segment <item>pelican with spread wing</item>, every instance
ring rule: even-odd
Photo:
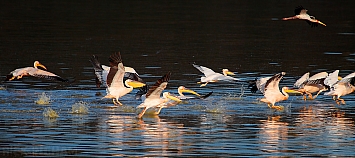
[[[283,20],[288,20],[297,19],[304,20],[310,25],[312,26],[310,27],[317,27],[319,23],[320,24],[324,26],[325,26],[327,25],[318,20],[313,16],[308,15],[307,12],[308,10],[302,7],[303,6],[299,6],[293,11],[295,12],[295,16],[290,17],[286,18],[283,18]]]
[[[284,72],[276,74],[274,76],[270,77],[262,78],[259,80],[256,83],[259,90],[263,93],[265,98],[260,99],[261,102],[265,102],[271,108],[278,109],[276,110],[281,110],[284,108],[280,106],[275,106],[275,103],[278,102],[282,101],[287,100],[289,96],[286,92],[287,89],[288,91],[288,87],[284,87],[282,88],[282,92],[280,92],[279,87],[279,83],[280,81],[286,73]]]
[[[330,91],[324,94],[325,95],[332,96],[333,98],[339,106],[340,103],[345,104],[345,100],[341,98],[340,97],[351,93],[355,91],[355,72],[348,75],[340,80],[339,81],[338,73],[339,75],[339,70],[337,70],[332,73],[330,73],[324,82],[326,85],[330,86]]]
[[[205,83],[200,85],[202,86],[200,87],[205,86],[210,82],[227,81],[238,81],[240,80],[227,75],[235,75],[235,74],[227,69],[224,69],[222,70],[223,74],[217,73],[212,70],[212,69],[202,66],[193,64],[193,66],[205,75],[204,77],[201,77],[201,82],[197,82],[200,83]]]
[[[120,53],[119,52],[117,53],[113,53],[110,57],[109,59],[110,63],[110,67],[108,71],[107,75],[101,75],[103,76],[101,80],[105,82],[107,87],[106,89],[107,95],[103,98],[112,98],[114,104],[117,105],[122,105],[122,103],[120,103],[118,99],[123,96],[129,93],[135,88],[141,87],[145,85],[145,84],[140,82],[129,79],[128,79],[124,81],[125,69],[123,65]]]
[[[111,66],[102,65],[99,61],[97,56],[93,55],[89,61],[92,63],[96,77],[96,86],[99,87],[102,85],[102,86],[107,87],[107,75],[109,74]],[[135,81],[144,82],[139,76],[135,69],[131,67],[124,66],[124,72],[125,70],[124,77],[125,77]]]
[[[298,90],[297,91],[301,93],[303,95],[303,99],[306,100],[308,94],[309,99],[314,99],[322,92],[328,90],[327,86],[324,83],[325,78],[329,75],[328,74],[327,72],[321,72],[314,75],[310,77],[309,78],[309,74],[311,73],[307,72],[300,78],[295,82],[294,87],[298,88]],[[317,91],[317,93],[313,98],[312,93],[316,93]]]
[[[150,87],[148,91],[145,96],[147,98],[141,104],[136,107],[137,108],[144,108],[138,116],[138,118],[142,118],[145,113],[149,108],[158,107],[160,108],[159,113],[162,108],[163,108],[165,103],[169,102],[171,100],[178,102],[182,102],[181,101],[179,98],[175,97],[168,92],[164,92],[163,95],[163,97],[160,96],[163,91],[166,87],[170,78],[171,73],[170,72],[158,79],[154,85]]]
[[[68,82],[68,80],[61,77],[53,73],[46,71],[48,69],[38,61],[35,61],[33,67],[28,67],[15,69],[14,71],[10,72],[11,73],[7,75],[5,81],[10,81],[16,79],[20,79],[24,76],[32,76],[40,78],[44,78],[54,80],[65,82]],[[41,69],[38,68],[43,68]]]

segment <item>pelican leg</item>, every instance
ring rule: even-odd
[[[341,102],[343,104],[345,104],[345,100],[340,98],[336,99]],[[339,102],[338,105],[340,105]]]
[[[142,118],[142,117],[145,113],[147,109],[146,106],[138,116],[139,119]]]
[[[280,111],[284,109],[282,106],[278,106],[272,105],[271,108],[275,109]]]
[[[10,81],[15,79],[16,77],[17,76],[13,76],[10,80],[9,78]]]
[[[314,100],[314,98],[313,98],[311,93],[308,93],[308,96],[310,100]]]
[[[307,96],[305,95],[303,95],[303,100],[306,101],[307,100]]]
[[[317,98],[318,95],[322,92],[324,91],[322,90],[318,91],[318,92],[314,97],[313,99]]]
[[[23,76],[23,74],[19,75],[21,76],[17,76],[17,79],[21,79]]]
[[[207,82],[205,83],[200,85],[200,87],[203,87],[207,85],[209,83]]]
[[[117,106],[118,105],[122,106],[123,104],[118,101],[118,99],[114,98],[112,99],[115,106],[116,105]]]
[[[157,115],[159,115],[163,107],[162,105],[157,112],[154,113]]]

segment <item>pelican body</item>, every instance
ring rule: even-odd
[[[205,86],[210,82],[227,81],[239,81],[239,79],[228,76],[229,75],[235,75],[235,74],[227,69],[223,69],[222,72],[224,74],[217,73],[215,72],[211,69],[206,67],[193,64],[193,66],[205,75],[206,76],[201,77],[201,82],[197,82],[200,83],[205,83],[200,85],[202,86],[200,87]]]
[[[295,12],[295,16],[284,18],[282,19],[285,20],[290,20],[297,19],[304,20],[310,25],[312,26],[310,27],[317,27],[319,23],[320,24],[324,26],[325,26],[327,25],[318,20],[313,16],[308,15],[307,12],[308,10],[302,7],[303,6],[299,6],[293,11]]]
[[[328,76],[324,82],[326,84],[331,87],[329,92],[325,93],[324,95],[332,96],[338,105],[343,104],[345,104],[345,100],[341,98],[340,97],[351,93],[355,91],[355,73],[352,73],[348,75],[340,80],[338,80],[338,76],[339,70],[336,70]]]
[[[10,81],[16,79],[20,79],[24,76],[32,76],[40,78],[44,78],[54,80],[65,82],[69,81],[53,73],[46,71],[47,69],[45,66],[38,61],[35,61],[33,67],[18,68],[11,72],[7,75],[5,81]],[[39,69],[39,67],[42,68],[42,69]],[[42,70],[43,68],[45,70]]]
[[[265,102],[271,108],[277,109],[278,110],[282,110],[283,108],[279,106],[275,106],[275,103],[278,102],[282,101],[287,100],[289,96],[286,92],[287,89],[288,91],[288,87],[283,87],[281,92],[280,93],[279,87],[279,83],[285,74],[285,72],[280,73],[276,74],[275,75],[271,77],[263,78],[257,82],[257,85],[259,89],[264,95],[265,98],[260,99],[261,102]]]
[[[135,108],[144,108],[138,116],[138,118],[142,118],[146,111],[150,108],[154,107],[158,107],[160,108],[157,114],[159,114],[160,110],[165,106],[163,105],[171,100],[173,100],[177,102],[181,102],[181,100],[173,96],[168,92],[165,92],[164,91],[162,99],[160,96],[162,92],[166,87],[170,78],[171,73],[169,72],[156,81],[156,83],[152,86],[150,88],[146,94],[146,99],[139,105]]]
[[[329,75],[328,74],[327,72],[321,72],[314,75],[310,77],[309,78],[309,74],[311,73],[307,72],[302,77],[298,79],[294,85],[294,87],[297,87],[298,89],[297,91],[301,93],[303,95],[303,99],[306,100],[307,100],[307,94],[309,99],[314,99],[322,92],[328,90],[327,86],[324,83],[325,78]],[[314,98],[312,95],[312,93],[316,93],[317,91],[317,93]]]
[[[120,53],[118,52],[119,53],[114,53],[109,57],[110,65],[107,75],[106,76],[106,71],[101,69],[102,74],[101,75],[99,68],[95,66],[95,70],[98,69],[99,71],[95,71],[96,75],[100,74],[98,75],[100,76],[97,78],[101,78],[101,82],[106,84],[106,89],[107,95],[103,98],[112,98],[114,104],[117,105],[122,105],[122,103],[120,103],[118,99],[123,96],[129,93],[135,88],[144,86],[145,84],[140,82],[129,79],[128,79],[124,81],[125,69],[123,65]],[[94,61],[93,64],[94,66]]]

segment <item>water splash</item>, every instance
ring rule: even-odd
[[[72,105],[72,112],[70,113],[75,114],[88,114],[88,112],[89,108],[88,103],[87,103],[83,101],[80,101]]]
[[[245,90],[243,86],[241,88],[241,93],[239,94],[234,94],[230,93],[226,96],[223,97],[223,99],[228,100],[242,100],[244,95]]]
[[[44,109],[43,114],[44,117],[52,118],[56,118],[59,117],[58,113],[51,108],[49,107],[48,107]]]
[[[34,102],[37,104],[43,105],[47,105],[50,104],[51,100],[50,102],[50,96],[49,96],[44,92],[42,92],[42,94],[38,96],[38,100]]]
[[[6,90],[6,88],[2,86],[0,86],[0,90]]]

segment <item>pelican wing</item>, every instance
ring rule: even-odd
[[[95,82],[96,80],[96,85],[98,88],[102,84],[106,86],[106,83],[107,75],[109,71],[109,70],[107,71],[105,70],[99,61],[97,56],[93,55],[89,61],[92,63],[95,73],[96,77]]]
[[[268,80],[267,81],[265,85],[265,96],[266,94],[266,93],[273,92],[271,93],[276,92],[280,93],[279,87],[279,83],[281,79],[282,79],[285,74],[285,72],[280,73],[276,74]]]
[[[193,66],[201,72],[207,77],[212,75],[219,74],[215,72],[209,68],[206,67],[193,64]]]
[[[170,78],[171,73],[169,71],[167,74],[163,76],[159,79],[156,82],[153,86],[151,86],[146,94],[146,98],[160,98],[160,96],[162,92],[166,87]]]
[[[306,22],[310,25],[312,26],[310,27],[317,27],[318,25],[318,23],[309,21],[310,20],[306,20]]]
[[[329,75],[328,74],[327,72],[321,72],[319,73],[318,73],[310,77],[307,83],[308,84],[324,84],[324,82],[325,78]]]
[[[125,71],[124,72],[124,68],[121,57],[119,52],[111,55],[109,59],[111,67],[110,66],[110,70],[107,76],[107,86],[110,87],[124,87],[123,79]],[[113,65],[116,64],[118,65]]]
[[[256,82],[257,89],[263,93],[264,95],[265,90],[265,86],[266,82],[272,77],[265,77],[258,79]]]
[[[335,71],[329,74],[328,75],[324,81],[324,84],[329,86],[331,87],[338,82],[338,78],[339,70],[335,70]]]
[[[354,82],[355,72],[353,73],[352,73],[348,75],[339,81],[341,83],[352,83],[350,84],[354,85]]]
[[[308,81],[309,77],[309,74],[311,73],[308,72],[306,73],[300,78],[295,82],[294,87],[296,87],[300,88],[304,83]]]
[[[198,99],[203,99],[207,98],[212,95],[213,92],[209,92],[208,94],[201,96],[177,96],[177,98],[179,98],[181,100]]]
[[[35,77],[48,79],[52,80],[56,80],[64,82],[66,82],[69,80],[65,79],[64,79],[57,75],[53,73],[39,69],[34,68],[30,67],[27,69],[27,73],[30,75]]]
[[[328,73],[326,72],[321,72],[319,73],[318,73],[310,77],[309,80],[317,80],[326,78],[328,75]]]
[[[294,10],[295,15],[306,14],[307,14],[307,11],[303,6],[299,6],[295,8],[297,9]]]

